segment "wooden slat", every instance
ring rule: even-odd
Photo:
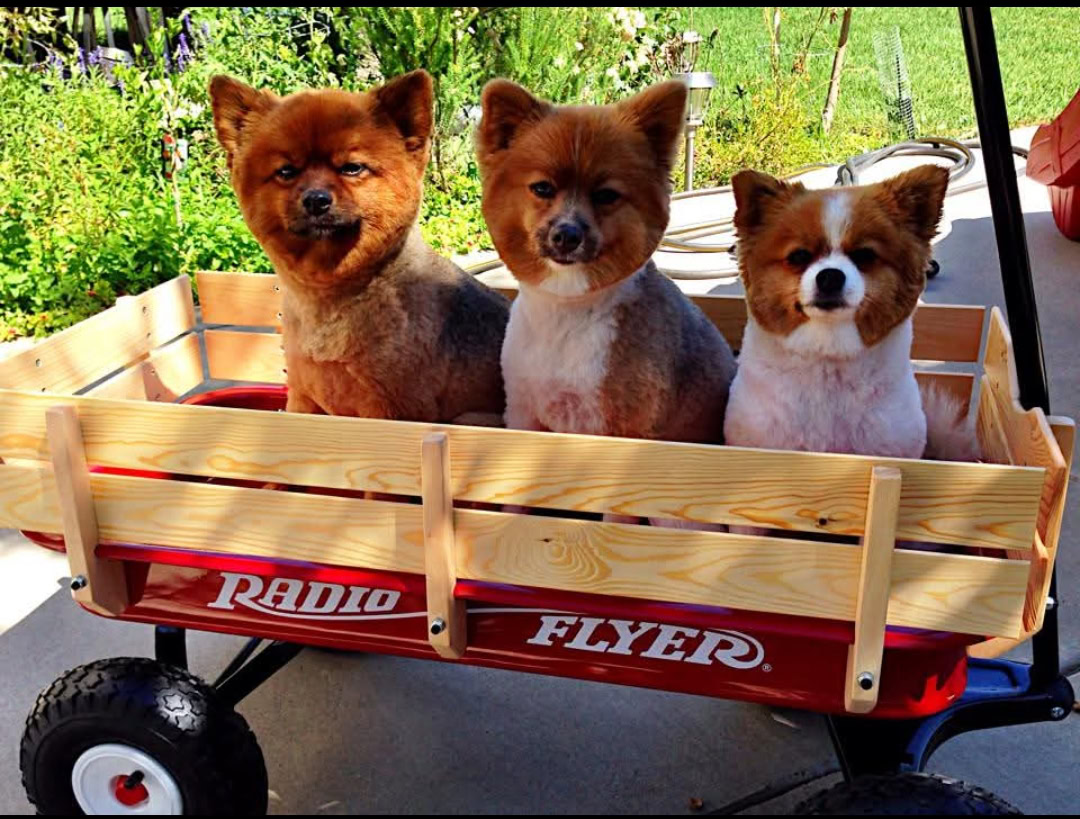
[[[1043,587],[1034,594],[1035,599],[1045,601],[1049,593],[1049,586],[1052,575],[1051,570],[1055,564],[1059,545],[1059,540],[1065,512],[1068,488],[1073,462],[1076,437],[1076,425],[1072,419],[1059,416],[1051,416],[1047,419],[1065,462],[1065,483],[1053,506],[1048,520],[1045,544],[1049,566],[1043,581]],[[1034,631],[1042,629],[1046,608],[1044,603],[1038,607]],[[1033,591],[1029,584],[1029,595]]]
[[[478,581],[847,620],[854,619],[861,551],[851,546],[491,512],[455,510],[456,577]],[[90,476],[102,539],[337,565],[422,574],[425,568],[422,507],[413,505],[100,474]],[[1019,633],[1027,567],[1022,561],[899,550],[895,553],[888,616],[889,625],[1013,637]],[[0,517],[7,526],[46,532],[58,531],[59,510],[52,471],[35,465],[1,465],[0,470]]]
[[[853,713],[868,713],[876,706],[881,685],[881,671],[893,557],[896,537],[896,525],[903,477],[898,469],[886,467],[875,467],[871,475],[866,530],[861,550],[861,563],[857,591],[854,643],[849,647],[846,672],[845,709]]]
[[[218,330],[209,330],[204,333],[210,378],[215,379],[281,384],[285,382],[285,362],[281,335],[272,333],[258,333]]]
[[[912,359],[932,361],[974,362],[979,360],[986,309],[981,306],[920,304],[914,315],[913,321],[914,341],[911,355]]]
[[[1045,483],[1041,498],[1038,529],[1045,539],[1049,522],[1054,506],[1064,490],[1067,474],[1065,461],[1044,414],[1040,408],[1026,410],[1019,404],[1019,388],[1010,334],[1001,311],[996,306],[992,310],[984,361],[984,370],[996,405],[1013,464],[1046,468]]]
[[[987,377],[984,373],[980,380],[981,385],[976,423],[976,433],[982,455],[991,462],[1002,464],[1013,464],[994,397]]]
[[[276,276],[266,275],[207,271],[196,274],[204,321],[214,323],[276,327],[280,325],[281,291],[275,290]],[[984,307],[961,305],[937,305],[923,304],[915,312],[912,357],[919,360],[973,362],[978,360],[985,313]],[[735,349],[740,347],[746,320],[745,302],[742,296],[718,295],[701,295],[690,297],[716,325]],[[515,288],[496,288],[512,300],[518,294]]]
[[[158,346],[192,329],[195,321],[190,282],[187,276],[180,276],[137,296],[120,298],[115,306],[87,319],[0,363],[0,386],[38,392],[72,393],[137,360]]]
[[[209,359],[211,368],[211,377],[228,380],[247,381],[276,384],[285,382],[285,361],[280,334],[211,330],[206,332]],[[918,371],[915,376],[920,383],[933,383],[949,394],[953,395],[966,407],[970,401],[974,382],[974,375],[969,373]]]
[[[876,465],[893,466],[904,474],[898,526],[899,539],[1025,550],[1031,548],[1043,470],[1001,466],[748,449],[473,427],[453,427],[403,422],[69,397],[79,409],[89,459],[97,465],[420,496],[420,466],[416,455],[426,434],[451,429],[452,485],[455,499],[558,509],[670,518],[838,534],[862,534],[871,468]],[[58,400],[0,390],[0,457],[47,460],[43,410]]]
[[[71,586],[74,599],[91,609],[103,614],[119,614],[128,606],[128,593],[124,563],[98,558],[95,551],[100,540],[94,504],[89,483],[89,474],[76,410],[68,405],[49,408],[46,414],[52,457],[54,490],[58,500],[60,521],[73,583],[78,579],[82,586]]]
[[[920,387],[933,386],[956,399],[967,412],[970,405],[976,376],[970,373],[960,373],[936,371],[917,371],[915,375]]]
[[[458,659],[464,655],[466,647],[466,605],[464,600],[455,597],[456,575],[455,542],[452,497],[450,489],[450,462],[448,441],[446,433],[432,433],[424,438],[422,445],[422,491],[427,611],[430,643],[441,656],[448,659]]]
[[[1019,402],[1019,386],[1010,333],[1000,310],[994,306],[991,315],[984,360],[985,384],[993,400],[1012,464],[1043,467],[1045,472],[1036,529],[1044,547],[1051,531],[1055,512],[1063,502],[1068,476],[1068,466],[1041,407],[1025,410]],[[1032,632],[1041,624],[1044,612],[1045,594],[1049,587],[1054,555],[1049,548],[1036,548],[1031,563],[1028,598],[1024,614],[1024,628]]]
[[[195,274],[202,320],[206,324],[227,324],[245,326],[268,326],[279,327],[281,323],[281,287],[275,275],[202,271]]]
[[[169,344],[152,352],[148,358],[119,373],[87,392],[88,396],[103,398],[172,402],[203,382],[203,371],[198,336],[194,334],[189,334]]]
[[[1018,636],[1010,638],[997,637],[969,646],[967,652],[970,657],[989,658],[997,657],[1012,650],[1029,639],[1042,628],[1042,618],[1045,613],[1045,603],[1050,584],[1052,563],[1049,552],[1043,544],[1040,537],[1036,533],[1033,551],[1030,555],[1028,580],[1026,586],[1024,608],[1022,614],[1022,631]],[[1039,616],[1033,616],[1036,604],[1040,610]],[[1007,556],[1014,554],[1008,551]]]

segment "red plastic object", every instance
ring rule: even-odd
[[[1072,100],[1054,121],[1039,128],[1033,138],[1028,157],[1026,173],[1032,179],[1048,186],[1053,216],[1060,231],[1069,239],[1080,240],[1080,90]]]
[[[131,787],[125,787],[127,776],[117,776],[114,782],[114,796],[120,804],[128,807],[132,807],[141,804],[149,799],[149,793],[147,787],[140,782]]]
[[[828,713],[843,713],[848,648],[854,639],[853,623],[467,581],[458,581],[454,594],[467,602],[468,650],[459,663],[799,708]],[[322,563],[221,554],[211,542],[199,550],[168,548],[150,544],[103,542],[97,547],[99,556],[127,561],[130,606],[116,619],[440,661],[427,639],[425,578],[421,575],[366,570]],[[963,695],[967,680],[967,646],[979,638],[944,632],[891,628],[887,631],[878,707],[868,716],[879,718],[915,718],[943,711]],[[268,410],[283,408],[285,395],[282,387],[240,387],[203,394],[190,403]],[[263,483],[124,471],[128,474],[262,487]],[[363,493],[289,486],[290,491],[319,491],[351,497]]]

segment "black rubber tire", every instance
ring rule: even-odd
[[[106,743],[123,743],[150,755],[168,770],[181,791],[185,815],[250,815],[267,813],[268,779],[262,752],[244,718],[219,699],[215,691],[189,672],[147,658],[116,658],[97,661],[66,672],[40,694],[27,720],[20,747],[20,766],[26,795],[41,815],[81,815],[70,780],[74,763],[87,748]]]
[[[843,782],[811,797],[797,806],[795,815],[1021,815],[1021,811],[1003,800],[980,788],[970,786],[958,780],[928,773],[904,773],[892,775],[880,775],[860,777],[851,782]]]

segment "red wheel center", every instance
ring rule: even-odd
[[[140,782],[132,787],[125,787],[125,783],[128,778],[128,775],[121,775],[114,778],[113,788],[115,797],[123,806],[131,807],[139,804],[145,801],[149,798],[149,793],[145,785]]]

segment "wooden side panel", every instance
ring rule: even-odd
[[[854,620],[861,551],[852,546],[468,510],[455,510],[456,578],[489,582],[847,620]],[[425,570],[423,509],[415,505],[100,474],[89,476],[102,539],[222,552],[423,574]],[[1011,637],[1019,636],[1028,570],[1025,562],[962,555],[896,550],[887,620],[892,625]],[[51,470],[36,465],[0,465],[0,517],[7,526],[47,532],[61,530],[56,485]]]
[[[189,278],[181,275],[137,296],[120,298],[115,306],[83,321],[20,353],[0,362],[0,387],[36,392],[73,393],[116,370],[126,366],[144,356],[153,349],[190,330],[196,325]]]
[[[182,337],[176,341],[151,353],[148,358],[119,373],[86,393],[89,396],[101,398],[173,402],[203,382],[203,371],[198,336],[193,333]]]
[[[281,322],[281,293],[275,276],[266,275],[206,271],[196,274],[204,321],[210,323],[279,327]],[[986,308],[966,305],[939,305],[923,304],[915,313],[912,357],[916,360],[970,362],[978,361]],[[704,295],[690,297],[714,323],[735,349],[740,347],[746,320],[745,300],[740,296]],[[515,288],[501,288],[500,292],[512,299],[518,294]]]
[[[286,382],[285,356],[283,351],[281,335],[273,333],[256,333],[220,330],[209,330],[204,333],[210,378],[217,379],[279,384]]]
[[[789,530],[858,535],[863,533],[871,468],[891,465],[904,473],[898,525],[899,539],[1030,551],[1043,476],[1039,469],[764,450],[468,427],[79,398],[66,400],[78,405],[90,463],[106,466],[419,496],[421,492],[419,452],[424,435],[452,429],[453,494],[456,499],[547,508],[728,523]],[[48,458],[43,422],[44,407],[59,400],[0,391],[0,457],[43,460]]]

